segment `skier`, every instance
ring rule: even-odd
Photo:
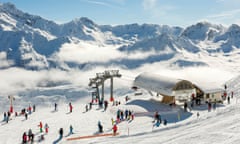
[[[134,120],[134,114],[132,110],[131,119],[132,120]]]
[[[231,98],[233,98],[233,90],[231,93]]]
[[[28,137],[29,137],[28,141],[32,141],[33,139],[33,134],[31,129],[29,129],[28,133]]]
[[[27,143],[27,136],[26,132],[24,132],[22,138],[22,143],[25,144]]]
[[[111,118],[112,126],[113,126],[115,122],[113,118]]]
[[[154,126],[159,127],[161,123],[160,120],[157,120],[155,124],[154,123],[153,128]]]
[[[100,121],[98,121],[98,125],[99,133],[102,133],[103,131],[103,126],[102,126]]]
[[[116,135],[117,133],[117,129],[118,129],[116,124],[115,124],[112,129],[113,129],[113,135]]]
[[[129,99],[128,95],[126,96],[125,97],[125,103],[126,101],[126,104]]]
[[[40,133],[44,132],[43,131],[43,128],[42,130],[43,126],[41,120],[39,125],[38,125],[40,129]]]
[[[47,123],[46,123],[44,127],[45,129],[45,133],[48,134],[48,131],[49,127]]]
[[[70,101],[69,105],[70,113],[72,113],[73,106],[72,105]]]
[[[153,123],[156,121],[154,120],[158,120],[159,119],[159,115],[157,111],[156,111],[154,115],[154,118]]]
[[[31,114],[32,110],[31,106],[29,105],[28,109],[28,113]]]
[[[69,130],[69,135],[74,134],[73,131],[73,127],[74,126],[70,125]]]
[[[34,103],[33,108],[33,112],[35,112],[36,107]]]
[[[63,128],[60,128],[59,133],[60,136],[59,139],[62,139],[63,135]]]
[[[184,111],[187,112],[187,102],[185,102],[184,105]]]
[[[212,107],[212,106],[211,102],[208,102],[208,112],[210,112]]]
[[[28,114],[29,113],[25,112],[25,120],[29,119],[28,118]]]
[[[167,123],[167,120],[165,119],[164,118],[163,123],[166,127]]]
[[[54,106],[54,110],[57,111],[57,103],[55,103]]]
[[[124,115],[122,109],[120,112],[120,119],[123,120],[124,120]]]
[[[228,103],[229,105],[230,103],[230,97],[229,96],[227,97]]]
[[[197,113],[197,117],[198,119],[200,115],[198,111]]]
[[[130,120],[132,116],[132,113],[130,110],[129,110],[128,114],[129,112],[128,119],[126,120]]]
[[[4,117],[3,121],[6,121],[7,115],[5,111],[4,113]]]
[[[104,102],[104,110],[105,112],[108,106],[108,101],[106,99]]]
[[[9,120],[9,116],[7,114],[6,118],[6,122],[7,124]]]
[[[10,118],[11,114],[9,110],[7,113],[8,118]]]
[[[126,108],[125,113],[125,120],[127,120],[129,115],[129,112]]]

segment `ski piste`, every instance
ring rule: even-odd
[[[77,137],[67,138],[67,141],[78,140],[90,138],[102,137],[111,136],[116,136],[120,134],[118,133],[115,134],[111,133],[105,133],[101,134],[97,134],[93,135],[81,136]]]

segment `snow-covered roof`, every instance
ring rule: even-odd
[[[205,93],[213,93],[224,92],[224,89],[219,85],[221,84],[215,83],[208,82],[210,83],[206,82],[193,82],[195,86]]]
[[[163,76],[156,74],[150,73],[146,73],[146,72],[137,76],[134,81],[134,86],[135,86],[146,89],[147,90],[156,92],[160,94],[170,96],[174,96],[173,93],[173,89],[178,83],[182,81],[186,81],[186,80],[170,78],[170,77]],[[221,86],[221,84],[211,82],[203,81],[205,82],[193,81],[187,81],[193,84],[199,89],[205,93],[214,93],[223,92],[224,90]]]
[[[180,79],[175,79],[164,76],[159,75],[150,73],[142,73],[135,78],[134,83],[135,86],[143,88],[147,90],[152,91],[165,95],[169,96],[173,96],[172,91],[174,87],[175,87],[178,82],[183,81]]]

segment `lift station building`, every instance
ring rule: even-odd
[[[222,100],[222,95],[224,91],[224,89],[217,87],[210,88],[206,88],[206,85],[197,84],[192,82],[188,80],[180,79],[176,79],[151,73],[142,73],[135,78],[133,85],[140,88],[147,90],[150,94],[154,92],[158,95],[162,95],[162,102],[168,104],[172,103],[176,101],[182,102],[183,101],[188,101],[192,99],[193,98],[198,98],[202,100],[200,101],[216,101],[221,102]]]

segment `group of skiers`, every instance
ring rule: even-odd
[[[117,128],[117,123],[113,123],[113,128],[112,126],[113,134],[114,135],[118,134],[117,133],[118,127]],[[98,121],[98,131],[99,133],[103,133],[103,127],[100,121]]]
[[[157,126],[155,127],[159,127],[162,122],[162,119],[160,114],[156,111],[154,115],[154,117],[153,124],[154,122],[153,127]],[[165,118],[163,121],[163,125],[167,125],[167,121]]]
[[[131,111],[127,109],[125,111],[118,109],[117,111],[116,122],[118,123],[124,120],[131,120],[131,122],[134,118],[134,114],[133,111]]]
[[[6,112],[4,112],[4,116],[3,121],[7,123],[8,123],[9,119],[10,119],[11,115],[10,111]]]
[[[123,112],[122,110],[118,110],[117,113],[117,119],[115,122],[112,118],[112,122],[113,128],[112,126],[113,134],[116,135],[117,133],[118,128],[117,125],[118,123],[123,120],[133,120],[134,118],[134,116],[133,111],[127,110],[126,110]],[[38,142],[40,142],[45,139],[44,136],[44,135],[48,134],[49,130],[49,127],[47,123],[46,122],[44,126],[41,120],[38,125],[40,135],[36,138],[38,138]],[[28,132],[24,132],[22,136],[22,143],[24,144],[28,143],[32,143],[34,142],[34,138],[35,136],[31,129],[29,129]],[[32,108],[29,104],[29,107],[21,110],[20,115],[24,115],[26,120],[27,120],[27,118],[26,114],[30,114],[33,112],[35,112],[35,106],[34,104]],[[98,125],[98,129],[99,133],[102,133],[103,131],[103,126],[99,120]],[[69,113],[72,113],[73,111],[73,106],[71,102],[70,101],[68,105],[69,107]],[[4,113],[4,120],[6,120],[10,117],[11,113],[9,111],[8,113]],[[60,128],[59,131],[59,138],[62,139],[63,137],[63,128]],[[104,101],[104,111],[106,111],[108,106],[108,101]],[[69,130],[69,135],[73,134],[73,127],[74,126],[70,125]],[[54,111],[58,111],[58,107],[57,103],[54,103]],[[114,105],[115,104],[119,105],[120,103],[120,101],[115,101]],[[92,105],[92,103],[91,103],[89,108],[91,109]],[[86,111],[88,110],[90,109],[86,109]]]
[[[16,117],[20,115],[23,115],[25,118],[26,121],[28,119],[28,115],[31,114],[33,113],[31,112],[35,112],[35,108],[36,108],[34,104],[32,108],[30,104],[28,108],[23,108],[19,114],[16,110],[15,114],[15,118]],[[3,119],[3,123],[4,122],[8,123],[10,119],[10,118],[12,115],[10,111],[6,112],[4,112],[3,117],[4,115]]]
[[[29,143],[33,143],[34,141],[34,136],[35,136],[33,132],[32,133],[32,129],[29,129],[28,131],[28,135],[27,132],[24,132],[22,138],[22,143],[24,144]],[[43,127],[43,125],[41,121],[38,126],[40,131],[40,136],[38,138],[38,142],[40,142],[44,140]],[[48,134],[48,131],[49,127],[47,123],[46,123],[44,127],[45,129],[45,134]]]

